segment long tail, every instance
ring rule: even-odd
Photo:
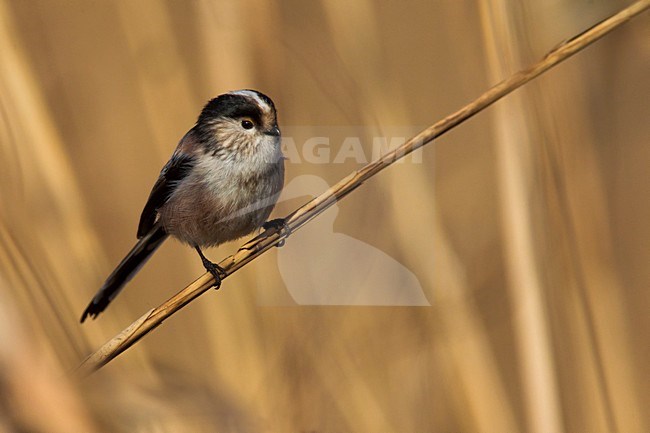
[[[140,269],[168,236],[168,235],[161,226],[157,225],[148,233],[140,239],[132,249],[109,276],[103,285],[93,298],[83,313],[80,320],[82,324],[88,316],[96,318],[120,292],[123,287]]]

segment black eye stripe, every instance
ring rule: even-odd
[[[226,117],[237,118],[248,118],[255,123],[259,125],[262,115],[260,109],[255,105],[243,104],[234,108],[230,113],[226,114]]]
[[[198,121],[206,121],[211,118],[225,117],[234,119],[247,118],[251,119],[255,124],[261,124],[263,113],[257,103],[249,98],[240,95],[226,94],[218,97],[210,101],[204,108]]]

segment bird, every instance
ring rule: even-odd
[[[281,219],[267,221],[284,185],[284,157],[281,150],[281,133],[278,126],[276,109],[272,99],[257,90],[245,89],[228,92],[209,100],[200,113],[194,126],[182,137],[168,162],[164,165],[141,214],[137,232],[137,243],[107,278],[82,314],[81,324],[89,317],[96,318],[109,304],[167,238],[171,236],[194,248],[200,257],[203,265],[214,277],[214,287],[219,288],[225,272],[222,268],[205,257],[202,248],[213,247],[245,236],[261,228],[280,228],[285,222]]]

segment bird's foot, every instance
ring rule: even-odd
[[[280,218],[272,220],[263,223],[262,228],[266,231],[262,234],[268,236],[269,234],[278,233],[284,238],[276,245],[278,248],[283,246],[285,243],[285,239],[292,233],[291,229],[284,218]],[[265,233],[270,230],[270,233]]]
[[[213,286],[216,291],[220,288],[222,279],[227,275],[224,269],[215,263],[214,263],[207,260],[203,262],[204,268],[214,277],[215,281]]]
[[[195,248],[201,258],[204,268],[213,276],[215,281],[213,286],[216,291],[220,288],[222,279],[227,275],[226,271],[221,267],[217,264],[212,262],[204,256],[202,252],[198,246]]]

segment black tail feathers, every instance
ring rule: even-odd
[[[125,284],[133,277],[168,236],[162,227],[158,226],[154,226],[147,234],[143,236],[109,276],[103,285],[93,298],[81,316],[80,322],[83,323],[88,316],[96,318],[119,293]]]

